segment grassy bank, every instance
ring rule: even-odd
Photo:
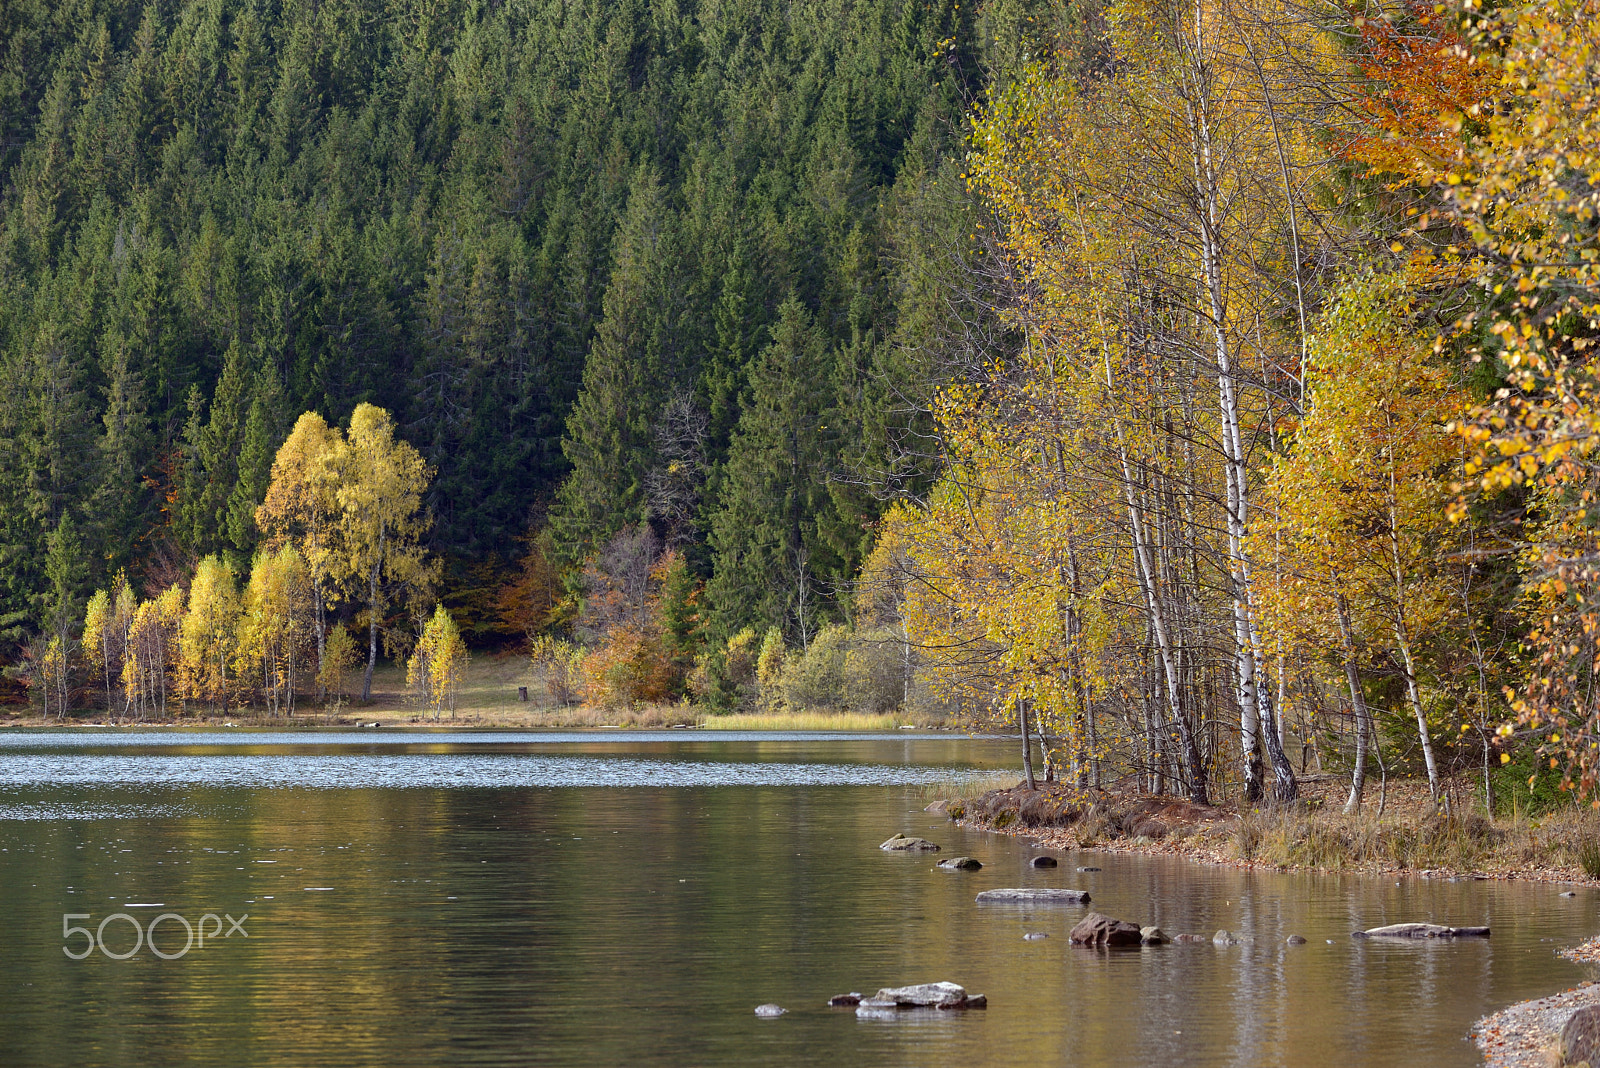
[[[221,712],[170,704],[167,716],[144,721],[178,725],[230,724],[254,727],[352,726],[357,725],[523,729],[592,728],[625,728],[642,729],[693,726],[722,730],[801,731],[885,731],[905,726],[928,727],[942,725],[925,717],[814,712],[717,716],[689,703],[655,704],[632,707],[568,706],[549,703],[544,686],[525,655],[478,655],[469,663],[453,715],[447,710],[439,717],[413,703],[406,693],[403,667],[382,660],[374,673],[372,699],[325,706],[304,699],[292,717],[268,715],[263,708],[236,708]],[[45,719],[22,707],[0,716],[0,724],[17,727],[48,727],[64,725],[55,716]],[[65,725],[107,722],[104,710],[83,710],[64,720]],[[521,700],[520,687],[526,687],[529,701]]]
[[[1600,884],[1600,817],[1591,809],[1568,805],[1536,819],[1523,816],[1493,819],[1459,801],[1453,814],[1441,811],[1429,798],[1425,781],[1391,781],[1383,817],[1370,801],[1358,815],[1342,813],[1344,783],[1329,778],[1305,783],[1302,802],[1283,808],[1240,809],[1237,805],[1199,807],[1180,800],[1104,792],[1079,793],[1054,785],[1034,792],[1018,786],[952,802],[947,808],[952,818],[987,829],[1037,838],[1049,846],[1178,855],[1211,862],[1276,869],[1386,873],[1411,872],[1442,876],[1479,876]]]

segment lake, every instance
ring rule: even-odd
[[[1596,893],[1535,884],[1248,872],[1166,858],[1063,852],[1054,871],[1027,867],[1039,850],[1024,840],[964,830],[921,810],[932,798],[1015,762],[1013,742],[946,735],[728,735],[702,731],[504,733],[102,731],[0,733],[0,1065],[1021,1065],[1477,1065],[1466,1031],[1475,1019],[1506,1004],[1572,986],[1589,972],[1552,954],[1597,932]],[[1070,946],[1065,935],[1086,909],[978,907],[976,892],[1009,885],[1087,889],[1095,910],[1176,933],[1230,929],[1255,941],[1100,951]],[[941,979],[989,996],[988,1010],[866,1018],[824,1005],[830,995]],[[1409,944],[1351,940],[1350,931],[1405,920],[1492,926],[1491,940]],[[941,843],[939,856],[884,854],[876,845],[898,830]],[[980,872],[936,871],[935,860],[966,853],[984,861]],[[778,1020],[753,1016],[764,1001],[790,1009]]]

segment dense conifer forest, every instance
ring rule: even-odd
[[[1045,774],[1085,787],[1124,774],[1154,793],[1294,800],[1303,774],[1348,771],[1353,813],[1370,764],[1424,775],[1435,802],[1590,789],[1600,771],[1593,355],[1600,302],[1593,2],[1274,4],[1229,0],[744,2],[271,3],[267,0],[16,0],[0,12],[0,660],[37,705],[135,714],[342,699],[358,663],[366,697],[382,651],[402,662],[420,707],[454,710],[469,647],[526,648],[551,702],[636,707],[692,699],[711,711],[920,711],[1036,736]]]
[[[71,584],[79,595],[125,568],[138,586],[161,587],[213,552],[246,566],[262,537],[254,520],[276,451],[304,410],[340,424],[363,401],[384,407],[436,472],[426,500],[448,597],[477,641],[515,633],[491,605],[535,536],[557,567],[580,562],[621,529],[647,521],[706,578],[718,573],[716,614],[730,621],[779,622],[798,583],[826,603],[854,572],[885,494],[931,473],[924,410],[950,310],[934,281],[967,211],[955,172],[968,107],[996,38],[956,4],[882,0],[796,4],[490,3],[21,2],[0,11],[0,502],[0,608],[15,637],[44,624],[48,535],[70,516],[81,547]]]

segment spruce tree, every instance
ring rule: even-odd
[[[829,551],[817,536],[817,512],[829,506],[826,457],[822,449],[822,417],[827,406],[827,350],[824,335],[798,301],[791,298],[780,307],[770,343],[751,367],[749,391],[720,482],[719,504],[710,522],[714,572],[708,591],[720,633],[730,633],[747,622],[780,627],[805,646],[827,616],[827,591],[817,579],[829,569]]]

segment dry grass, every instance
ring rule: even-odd
[[[768,714],[754,713],[704,716],[700,726],[710,730],[798,731],[884,731],[928,725],[913,721],[915,717],[903,717],[892,713],[878,714],[810,712],[785,712]]]
[[[905,725],[930,726],[939,721],[921,717],[819,713],[713,716],[688,703],[652,704],[635,707],[568,706],[551,704],[541,676],[523,654],[476,654],[468,665],[454,715],[447,711],[439,718],[411,703],[405,691],[403,666],[381,660],[374,673],[372,699],[327,708],[304,699],[293,718],[267,716],[263,709],[230,709],[224,716],[205,709],[183,712],[174,704],[166,721],[175,725],[232,724],[257,727],[332,726],[375,723],[385,726],[530,729],[589,728],[609,727],[642,729],[698,725],[709,729],[768,731],[885,731]],[[55,727],[61,723],[29,714],[0,721],[13,726]],[[104,712],[80,714],[75,722],[104,722]],[[528,687],[529,701],[521,701],[518,687]],[[354,679],[359,690],[359,672]]]
[[[1329,801],[1341,800],[1342,783],[1309,783],[1306,802],[1280,809],[1201,808],[1174,799],[1105,793],[1078,794],[1061,787],[1032,793],[1020,787],[995,791],[951,805],[952,814],[994,829],[1037,836],[1063,848],[1088,847],[1181,854],[1205,860],[1274,868],[1377,872],[1428,871],[1439,874],[1481,874],[1558,881],[1600,880],[1600,819],[1591,808],[1567,807],[1533,820],[1520,815],[1491,820],[1460,799],[1449,814],[1432,804],[1424,782],[1391,781],[1383,818],[1371,798],[1360,813],[1348,816]]]

